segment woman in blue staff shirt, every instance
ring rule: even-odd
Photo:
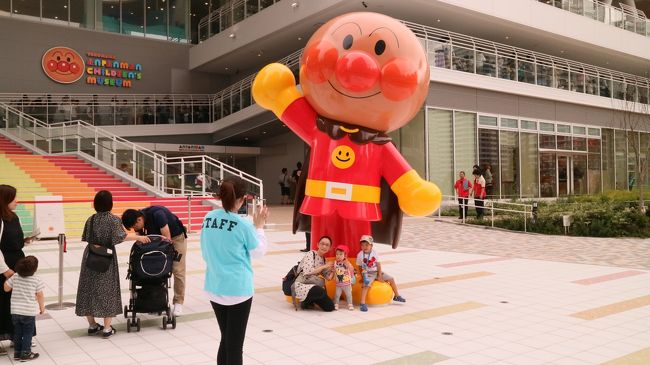
[[[246,184],[242,179],[233,176],[225,178],[221,184],[219,194],[223,208],[211,211],[204,217],[201,233],[201,248],[203,258],[206,264],[205,289],[210,300],[220,328],[221,336],[217,359],[218,365],[231,365],[242,364],[243,344],[254,291],[251,258],[261,257],[266,253],[267,243],[263,228],[268,214],[268,207],[262,207],[253,217],[253,222],[237,214],[241,206],[245,204]]]

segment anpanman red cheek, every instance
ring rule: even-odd
[[[382,94],[388,99],[394,101],[399,101],[404,100],[413,95],[417,88],[420,81],[418,75],[418,69],[410,60],[402,58],[396,58],[383,66],[381,74],[381,86]]]
[[[324,41],[321,41],[308,48],[305,52],[303,59],[303,64],[305,75],[308,79],[308,81],[315,83],[322,83],[329,79],[335,71],[336,64],[338,57],[338,50],[328,42]]]

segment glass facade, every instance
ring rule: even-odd
[[[429,146],[428,151],[429,180],[436,183],[444,195],[453,195],[454,173],[454,156],[453,113],[452,111],[433,109],[427,109],[426,114],[429,133],[428,132],[427,141]]]

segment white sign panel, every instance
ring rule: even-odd
[[[34,231],[40,231],[40,238],[56,238],[61,233],[65,233],[64,214],[63,209],[62,196],[36,196],[35,199],[38,202],[47,202],[45,203],[35,203],[34,227]],[[54,202],[58,201],[62,203],[50,203],[50,201]]]

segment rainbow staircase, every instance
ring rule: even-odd
[[[204,205],[202,200],[193,200],[189,209],[187,200],[183,198],[160,198],[149,195],[145,192],[75,156],[63,155],[36,155],[16,144],[8,138],[0,135],[0,183],[17,187],[19,204],[17,210],[24,230],[27,234],[33,230],[34,202],[38,196],[63,196],[66,236],[81,237],[83,226],[87,218],[94,213],[92,201],[97,191],[108,190],[112,192],[114,201],[113,213],[119,215],[128,208],[138,209],[153,205],[162,205],[167,207],[182,220],[184,224],[188,225],[190,209],[192,218],[191,225],[192,232],[200,229],[203,216],[214,207],[210,205]]]

